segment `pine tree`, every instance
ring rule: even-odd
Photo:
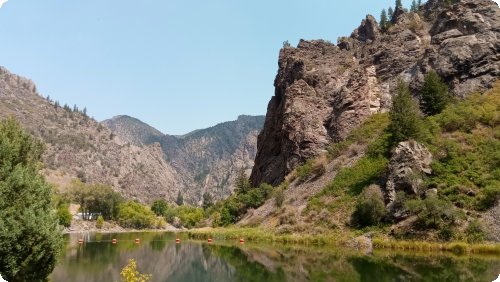
[[[43,151],[43,144],[22,129],[14,119],[9,119],[0,122],[0,232],[0,272],[7,281],[44,281],[54,268],[57,257],[63,246],[62,233],[58,226],[58,218],[51,204],[52,194],[51,187],[40,174],[40,163]]]
[[[431,70],[425,77],[424,85],[421,91],[421,106],[424,113],[428,115],[434,115],[439,113],[445,108],[447,104],[450,100],[450,94],[449,96],[448,86],[443,82],[439,76],[435,71]]]
[[[394,13],[393,9],[391,8],[393,7],[389,7],[388,10],[388,20],[392,22],[393,17]]]
[[[418,12],[418,8],[416,0],[413,0],[411,6],[410,11],[414,13],[417,13]]]
[[[203,195],[203,203],[202,205],[205,210],[212,206],[213,206],[213,197],[209,192],[205,192]]]
[[[87,110],[85,106],[82,112],[83,116],[87,118],[88,117],[87,114]]]
[[[422,0],[418,0],[418,7],[421,7],[422,4]]]
[[[391,140],[394,145],[400,142],[412,139],[419,139],[421,132],[421,121],[419,115],[419,109],[417,104],[413,99],[407,84],[399,80],[396,94],[393,98],[390,114],[390,123],[388,129],[391,135]]]
[[[182,195],[181,192],[182,191],[179,191],[177,196],[176,203],[178,206],[182,206],[184,204],[184,200]]]
[[[388,25],[388,21],[386,11],[387,10],[383,9],[380,16],[380,27],[383,32],[385,32],[387,29]]]
[[[251,189],[251,185],[250,182],[243,169],[241,169],[238,174],[236,181],[236,192],[239,193],[246,193]]]
[[[402,9],[403,7],[401,0],[396,0],[395,4],[396,10],[398,8]]]

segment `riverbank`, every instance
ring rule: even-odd
[[[427,252],[449,252],[457,254],[491,254],[500,255],[500,244],[496,243],[485,243],[471,244],[463,242],[436,242],[408,241],[396,240],[376,234],[366,234],[359,237],[349,233],[333,232],[326,234],[278,234],[271,230],[267,230],[256,228],[201,228],[187,231],[189,238],[203,240],[211,238],[215,240],[236,240],[242,238],[246,241],[292,244],[311,245],[326,245],[347,247],[359,249],[364,249],[368,251],[376,249],[411,250]]]
[[[125,228],[118,225],[117,223],[109,221],[104,222],[102,228],[97,228],[96,221],[73,220],[70,227],[64,229],[63,232],[65,234],[82,233],[86,233],[90,232],[95,233],[119,233],[142,232],[179,232],[186,231],[186,229],[180,229],[168,224],[163,228],[153,229],[139,229]]]

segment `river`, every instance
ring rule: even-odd
[[[179,243],[175,243],[176,235],[172,233],[122,233],[120,234],[71,234],[66,236],[66,247],[59,262],[50,278],[53,282],[120,282],[120,270],[127,264],[129,259],[136,259],[140,273],[152,274],[152,282],[177,281],[215,281],[219,282],[230,281],[413,281],[493,281],[500,272],[500,256],[473,256],[436,253],[423,253],[376,250],[370,254],[349,249],[320,246],[294,246],[252,243],[248,242],[241,244],[237,241],[215,241],[211,243],[190,240],[184,235]],[[77,241],[82,238],[86,239],[82,245]],[[110,243],[113,238],[118,239],[116,244]],[[134,240],[140,239],[139,244]]]

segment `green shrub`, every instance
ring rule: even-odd
[[[353,223],[357,225],[362,227],[378,225],[387,214],[383,197],[382,193],[379,187],[375,185],[371,185],[364,190],[360,196],[357,203],[355,211],[352,216]]]
[[[155,214],[149,209],[147,207],[140,204],[132,201],[128,201],[120,205],[119,209],[118,218],[118,222],[121,226],[126,227],[141,229],[154,227],[155,218]]]
[[[204,212],[202,208],[198,208],[185,205],[184,205],[175,209],[177,214],[177,217],[181,220],[181,224],[185,227],[189,228],[193,228],[194,227],[204,219]]]
[[[296,171],[298,179],[299,182],[303,182],[307,180],[311,175],[313,168],[313,162],[312,160],[308,160],[307,162],[300,166],[296,168]]]
[[[465,231],[467,242],[472,243],[479,243],[484,241],[486,237],[485,231],[484,230],[481,224],[478,220],[474,220],[469,223],[469,224]]]
[[[461,216],[460,212],[454,207],[452,203],[446,200],[437,198],[439,196],[433,196],[422,200],[420,199],[410,200],[406,202],[406,209],[417,216],[416,226],[422,229],[440,229],[448,226],[454,225]]]
[[[169,208],[169,206],[166,200],[164,199],[156,199],[151,206],[151,210],[158,216],[165,216],[166,213]]]
[[[480,193],[477,197],[477,202],[476,206],[478,210],[486,210],[494,206],[496,203],[500,198],[500,181],[495,185],[490,185],[486,187],[483,188]]]
[[[275,203],[277,207],[282,207],[284,200],[284,192],[282,188],[278,188],[275,192],[274,195]]]
[[[96,221],[96,227],[97,229],[101,229],[103,226],[104,222],[104,218],[102,216],[98,216],[97,220]]]

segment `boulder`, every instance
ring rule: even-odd
[[[418,195],[424,192],[422,189],[422,176],[425,174],[430,174],[432,171],[430,166],[432,161],[432,155],[425,146],[415,141],[411,140],[411,141],[400,142],[394,150],[389,164],[387,180],[385,192],[386,196],[386,201],[388,205],[389,209],[396,198],[396,193],[399,191],[403,191],[408,194]]]

